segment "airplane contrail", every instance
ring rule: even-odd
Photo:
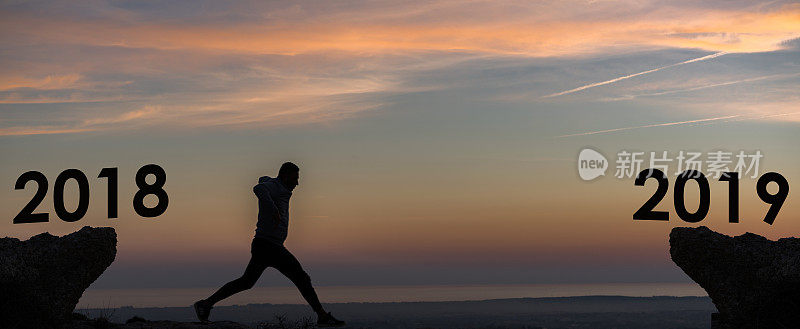
[[[733,120],[723,121],[726,122],[736,122],[748,120],[757,120],[776,117],[788,116],[793,115],[800,114],[800,110],[796,112],[791,112],[774,114],[770,114],[758,116],[747,116],[741,117]],[[694,125],[692,126],[696,126],[713,125],[719,122],[709,122]]]
[[[608,84],[642,75],[648,74],[669,68],[690,63],[711,59],[727,54],[727,52],[719,52],[714,54],[713,54],[665,66],[645,71],[624,76],[605,81],[590,84],[564,91],[544,96],[541,98],[548,98],[560,96],[591,88]]]
[[[785,78],[799,76],[800,73],[796,73],[792,74],[778,74],[731,81],[712,84],[682,89],[670,90],[661,92],[641,94],[629,95],[617,98],[607,99],[612,101],[621,99],[628,100],[640,97],[658,96],[678,93],[694,91],[730,85],[765,80],[775,78]]]
[[[738,118],[739,119],[727,121],[725,122],[733,122],[747,120],[755,120],[800,114],[800,110],[795,112],[790,112],[757,116],[735,115],[711,118],[692,120],[675,122],[655,124],[638,126],[626,127],[603,130],[556,136],[552,138],[559,138],[579,136],[599,134],[613,132],[645,128],[654,127],[680,125],[703,122],[707,122],[704,124],[713,124],[717,122],[710,122],[715,121]]]
[[[775,117],[792,115],[796,114],[800,114],[800,111],[796,112],[793,112],[783,113],[768,115],[763,116],[754,118],[755,119],[759,119]]]
[[[665,123],[645,125],[638,126],[626,127],[603,130],[587,132],[555,136],[555,138],[560,138],[569,137],[590,135],[629,130],[645,128],[654,127],[669,126],[687,124],[692,123],[712,121],[730,119],[739,117],[742,115],[730,115],[732,116],[727,116],[683,121]]]

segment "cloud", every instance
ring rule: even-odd
[[[593,54],[615,48],[668,47],[691,48],[717,52],[749,52],[781,50],[785,41],[800,37],[800,6],[788,5],[770,12],[755,12],[736,10],[663,7],[633,13],[629,16],[613,16],[612,11],[621,9],[612,5],[566,9],[552,3],[541,7],[513,6],[504,7],[496,3],[475,2],[449,8],[436,17],[424,17],[409,8],[401,8],[400,12],[406,12],[404,19],[362,17],[357,9],[349,15],[320,15],[315,19],[300,17],[296,19],[253,19],[236,22],[211,20],[205,23],[203,16],[194,21],[138,21],[128,22],[112,17],[97,17],[78,20],[68,17],[45,17],[27,12],[3,14],[0,26],[5,32],[4,40],[34,39],[47,42],[171,50],[188,49],[216,52],[289,55],[333,51],[388,53],[403,51],[459,51],[539,57]]]
[[[142,120],[157,116],[161,109],[159,106],[145,106],[144,108],[137,110],[129,112],[124,113],[116,117],[108,118],[95,118],[86,120],[80,124],[86,126],[95,126],[116,123],[121,123],[133,121],[138,120]]]
[[[0,91],[5,91],[23,88],[28,88],[44,90],[65,89],[79,86],[78,82],[81,78],[81,74],[66,74],[64,75],[50,75],[40,78],[18,77],[7,77],[2,81],[0,81]]]
[[[711,55],[556,93],[563,95],[730,53],[766,52],[790,48],[792,40],[800,36],[800,5],[702,4],[625,1],[621,2],[548,1],[544,2],[436,1],[422,5],[411,2],[337,3],[303,2],[230,2],[184,7],[179,3],[134,5],[99,0],[90,5],[54,2],[25,2],[0,5],[0,36],[3,40],[0,71],[0,106],[3,134],[32,133],[40,131],[83,132],[88,130],[125,129],[159,124],[180,127],[262,127],[330,122],[362,115],[390,103],[395,95],[456,88],[491,89],[477,84],[488,78],[498,85],[510,85],[505,76],[482,77],[476,68],[462,66],[480,58],[491,70],[510,60],[544,67],[561,60],[583,60],[631,52],[688,49],[715,52]],[[539,90],[570,78],[555,76],[556,81],[534,80]],[[455,76],[462,67],[472,79],[444,80],[436,76]],[[156,114],[139,116],[148,105],[159,109]]]
[[[73,124],[46,125],[30,126],[18,126],[14,127],[0,128],[0,136],[17,136],[47,134],[61,134],[76,133],[96,131],[112,128],[119,128],[119,125],[140,123],[155,117],[159,115],[160,107],[156,106],[146,106],[143,108],[135,111],[127,112],[115,117],[86,119]]]
[[[671,122],[632,126],[575,133],[554,136],[555,139],[612,133],[649,128],[689,125],[703,125],[747,121],[761,121],[765,120],[772,121],[787,121],[800,122],[800,105],[791,100],[778,101],[759,103],[732,102],[699,104],[694,106],[707,110],[711,108],[716,109],[722,109],[723,112],[732,112],[737,114],[715,117]]]
[[[62,126],[17,126],[19,127],[0,128],[0,136],[17,136],[36,135],[59,134],[76,133],[93,131],[96,129],[86,128],[73,128]]]
[[[796,96],[784,97],[772,99],[768,95],[761,99],[742,100],[728,101],[714,100],[688,105],[691,111],[697,112],[706,111],[713,109],[720,113],[739,113],[741,117],[731,121],[758,120],[792,122],[800,122],[800,97]]]

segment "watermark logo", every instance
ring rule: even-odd
[[[613,166],[612,176],[619,179],[634,178],[643,170],[650,169],[657,169],[669,176],[670,175],[678,176],[688,173],[698,174],[702,173],[709,178],[717,179],[730,172],[736,172],[742,178],[758,178],[761,170],[760,163],[764,155],[760,150],[746,151],[741,149],[737,152],[722,150],[703,152],[682,150],[677,152],[664,151],[652,152],[622,150],[616,153],[616,157],[611,163],[600,153],[588,147],[580,151],[578,158],[578,170],[580,178],[585,181],[591,181],[600,176],[605,176],[608,168]]]
[[[609,164],[606,158],[601,154],[594,150],[586,148],[579,153],[578,162],[578,169],[579,175],[583,180],[588,181],[592,180],[600,176],[604,176]]]

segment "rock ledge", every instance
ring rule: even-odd
[[[678,227],[673,229],[669,238],[671,258],[689,277],[700,285],[707,292],[719,312],[712,315],[712,329],[769,328],[800,328],[800,245],[800,238],[784,238],[777,241],[772,241],[752,233],[746,233],[740,236],[732,237],[715,232],[703,226],[696,228]]]
[[[60,237],[45,233],[34,236],[24,242],[14,238],[0,238],[0,308],[0,312],[3,316],[0,327],[17,328],[34,328],[53,327],[65,322],[71,315],[82,294],[105,270],[115,260],[117,238],[115,230],[109,227],[97,228],[86,226],[76,232]]]

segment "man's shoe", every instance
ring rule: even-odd
[[[320,327],[340,327],[345,326],[345,322],[337,319],[332,316],[330,312],[318,316],[317,326]]]
[[[210,312],[213,307],[209,305],[204,301],[206,300],[201,300],[194,303],[193,306],[196,313],[197,317],[200,321],[200,322],[207,323],[209,322],[208,317],[209,319]]]

